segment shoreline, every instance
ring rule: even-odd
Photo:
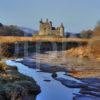
[[[100,84],[99,86],[100,81],[100,77],[98,76],[97,78],[95,74],[94,73],[94,77],[89,74],[90,76],[89,77],[87,76],[86,71],[85,69],[84,72],[86,73],[83,73],[81,74],[85,77],[81,77],[80,75],[80,77],[73,75],[69,73],[71,71],[67,70],[56,70],[56,68],[52,70],[50,68],[46,67],[43,68],[47,68],[45,69],[49,71],[46,71],[48,73],[49,72],[50,73],[54,73],[55,71],[55,73],[60,71],[61,73],[61,71],[66,72],[67,77],[68,76],[72,76],[70,77],[75,78],[81,81],[82,83],[83,81],[83,84],[77,83],[76,81],[76,83],[73,81],[68,80],[60,78],[57,79],[56,77],[58,76],[54,77],[54,79],[60,82],[65,86],[67,87],[74,88],[75,87],[76,88],[80,88],[80,92],[78,92],[82,95],[80,99],[78,94],[76,94],[74,98],[76,99],[74,100],[80,100],[82,98],[87,98],[83,100],[91,99],[90,98],[94,100],[100,100],[98,98],[100,97],[100,93],[99,88]],[[26,65],[26,64],[24,64],[27,63],[27,65],[27,68],[28,67],[32,68],[32,66],[31,63],[32,63],[32,60],[29,60],[29,63],[26,62],[27,61],[23,60],[25,63],[23,63],[22,64]],[[77,71],[74,72],[75,74],[80,72]],[[41,71],[45,72],[45,71],[44,71],[40,68]],[[31,66],[29,66],[28,65],[28,64],[30,64]],[[88,69],[87,73],[89,71]],[[51,67],[52,69],[52,66]],[[34,66],[33,68],[34,69]],[[87,96],[88,95],[90,96]]]
[[[9,100],[14,99],[12,100],[21,99],[26,99],[35,100],[37,93],[38,95],[41,91],[40,88],[37,84],[35,80],[30,77],[24,75],[18,72],[18,70],[16,66],[9,66],[5,64],[3,63],[5,62],[0,62],[0,100],[4,100],[8,99],[6,100],[11,99]]]

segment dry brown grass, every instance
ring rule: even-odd
[[[75,48],[71,48],[71,49],[66,51],[66,55],[78,57],[83,58],[94,58],[99,60],[100,62],[100,37],[96,37],[88,40],[88,45],[83,46]]]
[[[0,42],[8,42],[6,43],[11,42],[26,41],[32,41],[32,38],[30,37],[24,37],[12,36],[0,36]]]
[[[80,78],[85,78],[88,77],[86,78],[91,77],[100,77],[100,70],[84,70],[82,71],[73,71],[69,72],[69,75]]]
[[[7,67],[1,60],[0,62],[0,70],[6,70],[7,68]]]
[[[85,39],[71,38],[62,38],[56,37],[42,36],[37,36],[29,37],[25,37],[11,36],[0,36],[0,42],[12,42],[25,41],[39,41],[52,42],[86,42],[87,44],[88,40],[89,39]]]
[[[44,36],[33,36],[33,41],[39,41],[37,40],[43,41],[56,42],[88,42],[88,39],[84,39],[74,38],[68,38],[58,37]]]

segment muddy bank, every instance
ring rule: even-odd
[[[0,100],[35,100],[35,99],[38,93],[39,95],[40,91],[40,88],[37,84],[33,79],[26,76],[22,74],[21,74],[17,71],[17,67],[13,66],[10,66],[12,67],[6,65],[2,62],[0,62]]]

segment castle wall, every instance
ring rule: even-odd
[[[41,23],[40,26],[40,30],[39,34],[42,35],[47,35],[51,34],[51,27],[50,23]]]
[[[40,28],[39,35],[52,35],[56,36],[54,35],[61,36],[63,37],[64,35],[64,28],[62,24],[60,27],[54,28],[52,30],[52,22],[48,22],[48,19],[46,22],[42,22],[41,20],[40,24]]]

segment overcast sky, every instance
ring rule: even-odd
[[[65,27],[66,31],[75,32],[79,32],[84,29],[92,29],[95,25],[98,20],[100,20],[100,0],[0,0],[0,22],[4,24],[10,25],[10,24],[27,27],[34,29],[38,29],[40,19],[42,18],[44,20],[47,18],[51,20],[52,21],[54,26],[56,26],[60,25],[61,22],[63,22]]]

